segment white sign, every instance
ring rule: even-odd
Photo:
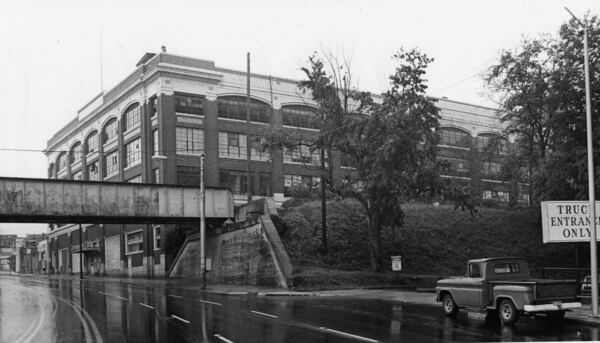
[[[402,269],[402,265],[401,261],[402,256],[391,256],[392,262],[392,271],[401,271]]]
[[[589,201],[548,201],[541,204],[542,215],[543,243],[568,242],[589,242],[590,236]],[[596,227],[597,238],[600,238],[599,229],[600,202],[596,201],[595,205],[596,217],[595,221]]]

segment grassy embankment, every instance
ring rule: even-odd
[[[350,200],[328,202],[328,227],[329,249],[327,254],[320,253],[320,202],[314,201],[287,208],[282,214],[281,237],[295,268],[294,286],[300,289],[314,289],[414,285],[430,288],[437,279],[443,276],[463,274],[467,259],[489,257],[518,256],[527,258],[537,277],[543,267],[571,267],[575,265],[575,244],[543,244],[540,216],[536,211],[526,210],[479,208],[479,216],[471,217],[468,212],[454,211],[451,205],[436,206],[414,203],[404,206],[405,215],[404,226],[394,232],[387,230],[382,235],[383,250],[386,270],[391,271],[390,255],[403,255],[403,271],[399,273],[390,272],[380,273],[369,273],[370,254],[366,219],[359,204]],[[585,249],[580,249],[580,260],[585,261]]]

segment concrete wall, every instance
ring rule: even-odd
[[[207,281],[214,283],[239,284],[268,286],[286,288],[291,277],[292,266],[276,232],[268,216],[262,216],[260,220],[238,230],[223,233],[207,238],[206,249],[207,267],[210,271],[207,275]],[[201,277],[199,262],[199,240],[196,236],[189,239],[183,248],[170,273],[169,277]]]

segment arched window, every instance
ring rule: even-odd
[[[247,109],[246,98],[239,96],[227,96],[218,98],[218,118],[224,118],[240,120],[246,120]],[[270,105],[261,101],[255,99],[251,99],[250,104],[250,121],[254,122],[271,123],[271,110]]]
[[[453,128],[440,128],[440,144],[455,147],[466,148],[470,148],[470,134],[467,132],[459,129]]]
[[[97,131],[94,131],[88,135],[85,141],[85,147],[84,145],[85,153],[88,154],[97,151],[98,151],[98,135]]]
[[[138,127],[140,124],[140,108],[139,103],[135,103],[135,104],[130,105],[126,110],[123,115],[124,124],[123,126],[125,131]]]
[[[66,152],[62,152],[57,159],[56,163],[57,167],[57,170],[59,173],[65,170],[66,169],[67,161],[67,156]]]
[[[477,138],[477,149],[482,152],[494,153],[497,154],[504,155],[508,153],[508,141],[503,137],[499,135],[493,134],[480,134]]]
[[[291,126],[314,129],[319,129],[319,122],[314,109],[307,106],[291,105],[282,107],[282,124],[284,125]]]
[[[117,138],[118,123],[116,118],[111,118],[105,125],[103,129],[102,130],[102,144],[104,144],[113,140]]]
[[[73,164],[78,162],[81,161],[82,157],[83,150],[82,149],[82,145],[79,141],[74,144],[73,145],[71,149],[69,154],[70,156],[70,163]]]

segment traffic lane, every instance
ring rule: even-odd
[[[383,341],[393,340],[399,336],[414,341],[449,340],[472,341],[498,341],[516,337],[523,339],[574,340],[592,338],[596,328],[582,327],[564,327],[548,326],[545,320],[528,321],[526,318],[513,328],[503,328],[492,320],[491,324],[483,320],[475,320],[467,318],[464,312],[455,319],[445,318],[438,307],[403,304],[396,302],[316,298],[291,298],[226,296],[176,289],[160,288],[168,298],[173,298],[169,303],[178,305],[170,307],[173,312],[188,319],[200,316],[199,312],[193,309],[198,307],[197,302],[205,301],[225,304],[227,308],[233,309],[233,313],[221,312],[213,313],[208,317],[209,322],[215,321],[219,322],[218,332],[225,330],[236,338],[235,333],[243,328],[238,324],[232,329],[227,328],[227,323],[239,321],[245,323],[244,319],[236,319],[236,313],[251,313],[258,316],[262,316],[268,321],[273,315],[286,322],[277,325],[297,326],[308,325],[308,330],[317,331],[323,327],[345,333]],[[132,287],[121,285],[114,287],[148,293],[152,293],[151,287]],[[181,304],[177,304],[177,299],[181,299]]]
[[[131,341],[197,341],[205,338],[209,341],[221,341],[225,339],[238,342],[257,341],[273,342],[332,341],[357,341],[361,339],[344,335],[348,334],[363,334],[365,338],[387,341],[397,341],[397,337],[412,341],[476,341],[529,340],[596,340],[598,335],[597,328],[568,323],[561,326],[549,325],[541,318],[533,320],[524,318],[514,327],[504,327],[493,317],[487,321],[469,318],[463,310],[456,318],[447,318],[442,315],[441,308],[382,301],[369,301],[335,298],[310,297],[292,298],[286,297],[224,296],[184,290],[99,282],[92,283],[83,282],[90,293],[84,292],[86,305],[92,307],[100,307],[92,298],[99,297],[103,299],[100,303],[113,304],[113,311],[99,311],[115,323],[107,332],[122,330],[116,336]],[[63,296],[73,296],[76,300],[79,293],[72,288],[80,282],[54,283],[52,287],[63,288]],[[126,306],[114,305],[119,296],[127,299]],[[373,331],[390,332],[379,336],[369,335]],[[154,307],[156,312],[145,306],[140,303]]]
[[[28,342],[47,341],[50,336],[55,342],[72,342],[91,341],[95,338],[93,331],[83,312],[77,309],[77,305],[66,299],[57,299],[50,293],[48,288],[35,285],[21,283],[16,277],[0,277],[0,342]]]
[[[309,297],[296,298],[246,297],[234,297],[235,301],[243,304],[242,308],[251,309],[269,315],[275,315],[280,320],[286,320],[320,327],[324,326],[338,330],[382,341],[397,341],[398,337],[411,341],[503,341],[509,340],[526,341],[563,341],[598,340],[600,328],[568,320],[561,324],[549,322],[543,315],[533,318],[523,317],[515,326],[502,326],[496,315],[485,316],[478,314],[461,311],[456,318],[445,317],[438,306],[427,306],[386,301],[350,300],[342,301],[338,298],[333,299]],[[212,296],[211,301],[219,301],[219,297]]]
[[[160,289],[163,293],[153,292],[152,287],[112,284],[108,284],[103,291],[113,297],[119,297],[126,298],[131,304],[137,304],[144,310],[157,316],[168,318],[171,324],[167,329],[182,331],[209,341],[214,339],[247,342],[259,341],[266,342],[342,342],[355,341],[355,339],[349,340],[343,333],[334,331],[330,329],[293,322],[277,320],[271,316],[254,310],[246,304],[246,299],[251,299],[256,297],[227,297],[209,294],[171,289]],[[171,331],[168,331],[167,338],[171,337]]]

